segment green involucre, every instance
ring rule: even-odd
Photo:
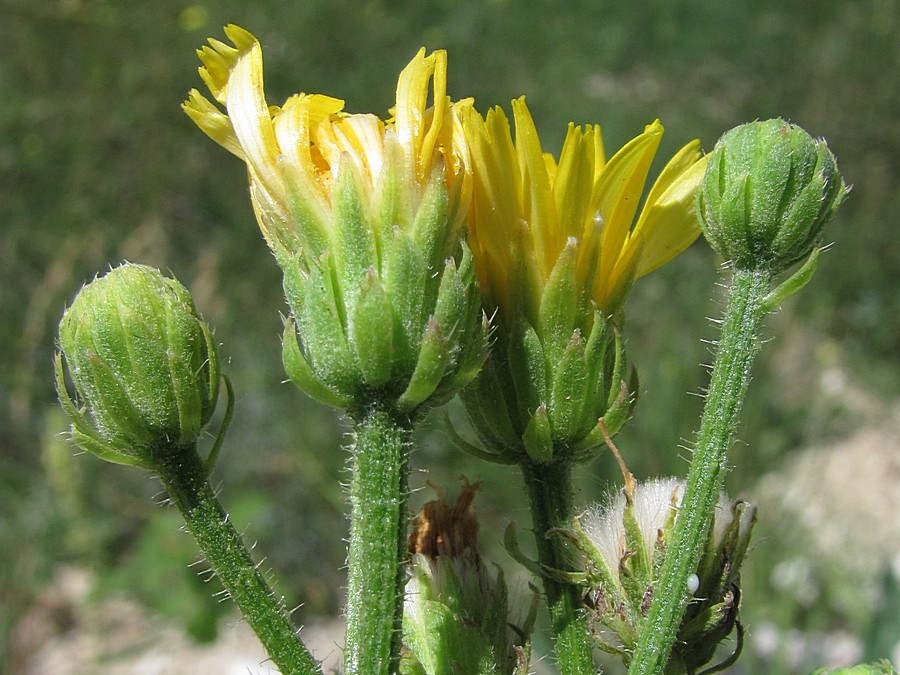
[[[285,367],[294,382],[315,399],[343,407],[363,406],[372,401],[393,401],[398,410],[411,413],[447,400],[474,377],[484,361],[487,347],[487,323],[483,319],[470,254],[455,228],[458,197],[447,194],[442,167],[435,169],[415,209],[403,199],[400,188],[387,179],[382,188],[383,212],[369,213],[359,196],[359,178],[350,166],[342,165],[336,186],[330,249],[315,261],[301,254],[279,261],[285,272],[285,293],[297,331],[285,331]]]
[[[604,416],[609,434],[615,434],[625,422],[634,404],[626,371],[624,349],[615,317],[606,316],[593,303],[589,290],[577,277],[578,241],[571,237],[556,260],[539,299],[531,305],[524,297],[519,312],[508,313],[498,310],[498,323],[490,355],[481,373],[462,394],[472,425],[487,449],[507,461],[547,463],[588,459],[603,442],[598,420]]]
[[[592,457],[603,441],[598,421],[603,416],[610,434],[615,434],[624,424],[634,404],[632,382],[626,383],[625,353],[618,330],[597,311],[591,315],[592,321],[583,320],[563,340],[556,334],[546,337],[524,319],[520,319],[511,328],[498,327],[492,350],[484,369],[462,395],[472,426],[485,447],[515,461],[555,462],[559,460],[576,461]]]

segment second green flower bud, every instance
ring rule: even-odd
[[[838,170],[835,159],[824,140],[813,138],[800,127],[779,119],[743,124],[722,135],[710,157],[697,199],[698,216],[705,236],[714,250],[740,269],[762,269],[777,273],[808,257],[818,244],[823,226],[832,218],[848,191]]]

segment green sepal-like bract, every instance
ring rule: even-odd
[[[550,405],[556,436],[564,438],[570,438],[578,434],[584,427],[584,411],[588,404],[587,376],[590,369],[586,361],[585,342],[577,328],[571,336],[553,374],[550,396]]]
[[[576,274],[576,264],[578,253],[577,241],[571,237],[560,255],[542,294],[538,320],[538,330],[549,353],[556,355],[565,350],[574,332],[580,325],[581,311],[583,307],[578,288]]]
[[[522,436],[522,443],[530,459],[540,463],[547,463],[553,459],[553,438],[550,420],[546,405],[542,403],[537,408],[528,423]]]
[[[433,394],[445,374],[449,360],[448,345],[442,333],[440,325],[432,318],[427,324],[419,352],[419,360],[411,376],[407,387],[398,400],[401,410],[408,411],[413,410],[426,400]]]
[[[337,392],[330,389],[318,378],[306,358],[302,353],[298,342],[296,326],[293,319],[289,318],[285,323],[282,345],[282,361],[286,372],[292,382],[314,399],[322,403],[336,407],[346,407],[351,399],[342,396]]]
[[[349,343],[354,350],[363,380],[370,386],[379,387],[390,380],[393,361],[393,311],[390,300],[379,280],[375,268],[368,268],[349,322]]]
[[[361,178],[347,154],[342,154],[332,197],[332,229],[331,268],[339,301],[348,310],[356,306],[360,293],[367,287],[370,268],[377,266],[375,232],[371,225],[360,194]]]
[[[339,292],[332,269],[332,256],[325,254],[319,266],[311,269],[304,285],[301,305],[292,308],[299,334],[302,338],[301,349],[312,369],[327,387],[332,388],[347,397],[353,397],[361,383],[360,370],[347,341],[346,326],[346,309],[343,304],[344,295]]]
[[[452,258],[446,260],[433,317],[437,324],[449,333],[445,336],[450,352],[450,359],[455,367],[441,381],[430,398],[430,404],[439,405],[447,401],[468,385],[477,375],[483,365],[488,353],[491,325],[480,305],[471,254],[464,244],[463,253],[459,266]],[[468,335],[467,339],[460,338]]]
[[[444,178],[445,168],[443,162],[436,162],[428,179],[418,210],[415,214],[409,233],[416,246],[426,257],[426,263],[430,269],[438,269],[445,261],[447,252],[455,249],[461,232],[453,224],[454,219],[459,210],[459,191],[448,192]]]
[[[822,249],[815,248],[805,262],[791,275],[763,298],[761,309],[767,312],[775,311],[783,300],[802,289],[812,278],[817,268]]]
[[[648,598],[652,592],[652,558],[653,550],[646,546],[645,536],[635,512],[634,497],[624,490],[625,506],[622,517],[622,525],[624,532],[625,553],[619,559],[618,575],[630,608],[632,616],[639,617],[643,615],[649,605]]]
[[[515,397],[516,405],[511,411],[514,416],[515,424],[521,432],[522,423],[526,424],[535,410],[548,399],[548,359],[540,336],[534,327],[526,321],[522,320],[516,323],[508,339],[506,351],[508,373],[504,373],[512,384],[510,391]],[[499,362],[503,355],[502,347],[497,344],[492,354],[496,354]],[[502,328],[498,333],[498,343],[503,337]]]
[[[416,347],[422,335],[424,323],[428,316],[426,302],[428,297],[424,291],[430,274],[434,274],[438,270],[430,270],[424,256],[409,233],[395,226],[385,245],[383,269],[380,276],[393,307],[394,333],[395,339],[394,354],[395,368],[410,372],[414,369],[418,359]]]

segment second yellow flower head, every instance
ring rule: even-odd
[[[657,268],[686,248],[700,234],[694,209],[694,195],[705,166],[697,140],[686,145],[669,161],[648,195],[636,223],[632,226],[651,164],[664,131],[658,120],[606,161],[600,127],[570,125],[558,162],[543,150],[524,97],[512,102],[517,141],[513,143],[509,122],[500,108],[491,109],[485,118],[469,107],[465,109],[464,126],[472,160],[474,176],[473,201],[469,217],[469,241],[483,293],[508,321],[521,317],[536,325],[542,293],[561,257],[574,255],[579,289],[606,315],[616,314],[633,280]]]
[[[496,310],[499,324],[491,354],[479,378],[463,394],[470,418],[491,457],[500,461],[549,463],[589,457],[603,436],[598,420],[602,416],[610,433],[615,433],[629,415],[634,398],[623,380],[628,378],[620,333],[623,302],[634,280],[667,262],[699,236],[693,199],[705,165],[696,141],[684,146],[667,164],[638,212],[644,186],[664,129],[657,120],[606,161],[599,126],[570,126],[558,161],[544,152],[524,98],[512,103],[516,135],[514,143],[509,122],[500,108],[491,109],[485,118],[469,106],[463,109],[463,123],[473,170],[472,202],[468,216],[469,243],[483,297],[490,310]]]

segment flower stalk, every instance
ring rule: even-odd
[[[282,600],[277,598],[252,558],[228,516],[221,506],[206,478],[206,469],[195,451],[176,454],[166,453],[161,455],[157,468],[158,474],[172,502],[180,511],[190,532],[196,540],[204,556],[249,625],[257,635],[273,663],[283,673],[296,673],[300,675],[321,674],[321,668],[301,641]]]
[[[833,216],[848,192],[826,142],[814,139],[801,128],[778,119],[744,124],[726,133],[717,144],[707,166],[696,201],[697,212],[706,240],[732,267],[732,279],[713,371],[672,543],[672,555],[667,556],[629,672],[634,675],[664,673],[688,600],[688,579],[698,563],[715,509],[723,470],[750,379],[751,366],[759,348],[759,333],[764,317],[784,299],[806,285],[816,269],[822,228]],[[772,289],[774,276],[805,260],[804,264],[786,280]],[[683,672],[672,662],[672,672]]]
[[[351,525],[348,558],[347,628],[344,652],[344,673],[364,675],[397,672],[402,634],[403,589],[405,580],[404,554],[406,546],[407,514],[407,471],[412,423],[409,418],[374,404],[354,417],[355,443],[352,454],[351,509]]]
[[[663,673],[690,596],[688,578],[696,570],[706,540],[721,488],[721,476],[749,382],[752,363],[759,350],[759,332],[766,312],[765,299],[769,292],[772,276],[770,272],[757,270],[734,270],[720,341],[703,412],[700,430],[687,479],[687,486],[676,523],[671,548],[672,554],[666,557],[650,608],[645,629],[631,662],[629,673],[633,675]]]
[[[522,470],[531,508],[534,534],[540,565],[548,570],[573,570],[573,563],[566,539],[551,533],[571,525],[574,510],[571,480],[571,462],[560,461],[549,465],[522,463]],[[548,574],[543,574],[543,582],[555,644],[558,667],[561,675],[590,675],[593,671],[592,649],[586,616],[578,611],[580,604],[580,589],[576,586],[562,581]]]

